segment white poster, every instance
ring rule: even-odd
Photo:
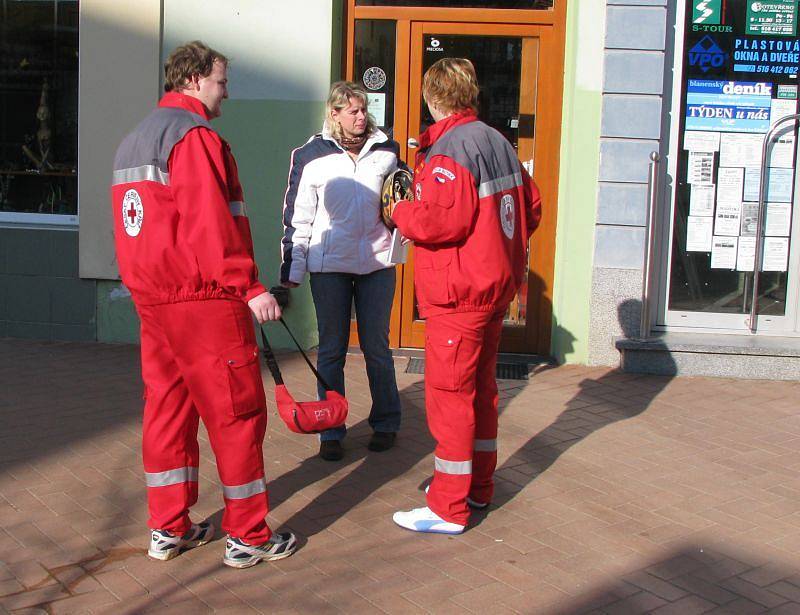
[[[758,203],[748,202],[743,202],[741,209],[741,219],[740,236],[756,236],[756,220],[758,213]]]
[[[694,184],[691,186],[690,199],[690,210],[689,215],[696,216],[713,216],[716,191],[715,185],[706,185]]]
[[[367,95],[368,111],[373,117],[377,126],[381,127],[385,126],[386,102],[386,93],[381,93],[369,92]]]
[[[715,214],[714,231],[714,235],[734,236],[738,236],[740,231],[741,209],[743,205],[739,202],[722,202],[718,201]]]
[[[684,150],[703,152],[714,152],[719,151],[720,139],[720,132],[693,131],[684,131]]]
[[[713,218],[709,217],[695,216],[688,216],[687,221],[687,229],[686,252],[710,252],[712,244]]]
[[[713,170],[714,154],[706,152],[696,152],[690,151],[688,158],[687,180],[689,184],[709,185],[713,184]]]
[[[739,237],[736,265],[736,269],[740,271],[754,271],[754,265],[755,247],[756,237]]]
[[[725,133],[721,135],[720,149],[720,166],[733,167],[758,167],[761,163],[762,148],[764,135],[760,134],[730,133]]]
[[[712,241],[711,260],[711,269],[728,269],[733,270],[736,266],[738,237],[722,237],[714,236]]]
[[[761,271],[787,271],[789,238],[785,237],[766,237],[764,240],[764,248],[762,266]]]
[[[768,184],[767,193],[764,199],[773,202],[791,202],[793,178],[793,169],[787,168],[770,168],[768,171]],[[761,168],[747,168],[745,173],[744,192],[744,200],[749,201],[757,202],[759,198],[760,178]]]
[[[795,141],[793,132],[796,126],[796,122],[788,122],[779,128],[779,136],[773,142],[769,156],[768,165],[774,167],[792,168],[794,163]],[[797,109],[797,101],[792,99],[786,99],[776,98],[771,101],[770,123],[773,125],[780,119],[796,113]]]
[[[772,98],[771,102],[770,123],[772,126],[779,120],[795,113],[797,108],[797,101],[793,99]],[[792,121],[785,123],[787,129],[792,129]]]
[[[789,203],[766,203],[765,226],[764,235],[771,236],[788,237],[790,233],[791,215],[792,205]]]
[[[740,204],[742,200],[744,169],[740,168],[720,167],[718,173],[717,202],[724,202]]]
[[[769,166],[773,167],[792,168],[794,165],[795,139],[793,134],[787,134],[779,137],[774,140],[770,151],[768,160]]]

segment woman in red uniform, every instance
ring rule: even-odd
[[[500,133],[477,119],[478,83],[473,65],[466,59],[443,58],[430,67],[423,78],[423,96],[435,122],[421,137],[414,178],[415,201],[399,201],[392,217],[403,236],[415,242],[415,288],[420,316],[426,319],[426,347],[425,393],[428,425],[436,441],[434,477],[427,494],[427,507],[394,513],[396,524],[414,531],[455,534],[464,531],[471,507],[485,508],[493,496],[493,477],[497,456],[497,393],[495,365],[504,314],[523,281],[527,259],[527,244],[541,217],[539,190],[520,163],[512,146]]]

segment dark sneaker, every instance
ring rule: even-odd
[[[320,442],[319,456],[326,461],[338,461],[342,459],[344,455],[344,452],[340,440],[325,440]]]
[[[249,545],[240,539],[229,536],[226,543],[226,549],[223,561],[226,565],[236,568],[245,568],[253,566],[262,561],[272,561],[289,557],[297,549],[297,541],[295,535],[289,531],[284,533],[274,533],[267,542],[260,545]]]
[[[385,432],[375,431],[373,434],[367,446],[368,450],[375,452],[382,452],[388,450],[393,447],[396,437],[396,432]]]
[[[214,526],[208,522],[203,522],[199,524],[193,524],[187,532],[181,536],[175,535],[165,530],[152,530],[148,556],[152,558],[164,561],[172,559],[184,551],[200,546],[209,542],[214,537]]]

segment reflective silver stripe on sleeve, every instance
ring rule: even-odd
[[[516,172],[516,173],[482,183],[478,189],[479,198],[484,198],[491,195],[505,190],[509,190],[518,186],[522,185],[523,181],[521,172]]]
[[[230,201],[229,205],[232,216],[242,216],[247,217],[247,212],[245,203],[241,201]]]
[[[145,472],[146,482],[147,487],[160,487],[167,486],[189,482],[198,482],[198,467],[183,467],[161,472]]]
[[[435,457],[435,470],[444,473],[454,475],[468,475],[472,473],[472,460],[464,461],[453,461],[445,460]]]
[[[145,165],[141,166],[113,171],[112,185],[144,181],[153,181],[165,185],[169,185],[169,174],[164,172],[155,165]]]
[[[225,498],[230,499],[245,499],[258,494],[266,492],[266,482],[263,477],[242,485],[232,486],[223,485],[223,493]]]
[[[497,443],[496,439],[474,439],[474,451],[481,452],[493,452],[497,451]]]

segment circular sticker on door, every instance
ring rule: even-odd
[[[136,237],[141,231],[143,220],[143,205],[140,196],[136,190],[130,189],[125,193],[122,203],[122,213],[123,225],[126,233],[132,237]]]
[[[379,90],[385,86],[387,78],[385,71],[379,67],[370,67],[365,72],[363,76],[363,82],[366,87],[371,90]]]
[[[509,239],[513,238],[515,226],[515,203],[512,195],[508,194],[503,196],[500,203],[500,217],[502,228],[504,233]]]

